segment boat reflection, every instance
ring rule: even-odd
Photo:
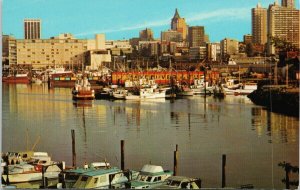
[[[93,101],[91,100],[75,100],[74,102],[73,100],[73,105],[76,107],[93,107]]]

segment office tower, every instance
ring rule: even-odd
[[[182,39],[185,40],[186,40],[187,36],[187,26],[185,20],[185,19],[180,17],[177,8],[175,11],[174,17],[172,18],[171,25],[171,30],[177,31],[181,33],[182,35]]]
[[[294,46],[294,48],[298,49],[300,48],[299,43],[299,10],[293,8],[287,7],[282,7],[277,4],[279,3],[276,3],[269,5],[268,12],[268,53],[270,54],[274,54],[275,52],[275,48],[272,43],[272,37],[279,38],[279,39],[289,43]]]
[[[41,20],[39,19],[24,19],[24,38],[27,39],[40,39],[41,37]]]
[[[265,44],[267,41],[267,10],[266,8],[262,8],[260,4],[257,4],[257,7],[252,9],[252,42],[255,44]]]
[[[161,40],[162,42],[164,41],[169,42],[173,41],[171,42],[181,42],[183,41],[182,37],[182,33],[181,33],[177,31],[169,30],[167,31],[162,31],[161,34]]]
[[[96,34],[95,37],[96,41],[95,45],[96,49],[100,49],[104,50],[105,48],[105,34]]]
[[[191,26],[193,27],[189,27],[188,32],[189,43],[189,47],[194,47],[205,46],[206,42],[205,44],[205,35],[204,26]]]
[[[295,8],[294,4],[294,0],[282,0],[281,3],[282,6],[284,7]]]
[[[145,30],[141,30],[139,34],[139,37],[141,41],[149,41],[153,40],[153,31],[151,29],[147,28]]]

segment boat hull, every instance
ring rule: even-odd
[[[29,173],[25,173],[13,174],[9,174],[8,177],[10,183],[20,183],[24,182],[41,181],[42,179],[42,172],[31,172]],[[60,171],[54,171],[50,172],[47,172],[43,175],[49,179],[54,179],[58,178],[58,173],[59,175]],[[2,175],[3,178],[6,183],[7,180],[7,175]]]

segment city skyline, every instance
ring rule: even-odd
[[[242,2],[234,0],[228,0],[225,2],[221,0],[217,0],[213,2],[201,2],[196,0],[192,0],[187,3],[181,0],[173,1],[168,0],[161,2],[156,0],[148,1],[133,0],[113,1],[92,0],[86,1],[75,1],[66,0],[62,1],[56,0],[49,1],[43,0],[3,0],[2,30],[3,34],[11,34],[19,39],[24,39],[23,28],[23,21],[27,18],[38,18],[42,20],[42,34],[41,38],[46,39],[61,33],[72,33],[77,39],[94,38],[95,33],[105,33],[107,40],[128,39],[139,36],[139,31],[149,27],[153,30],[155,38],[160,38],[160,32],[171,28],[170,24],[176,8],[177,8],[181,18],[185,18],[187,25],[192,26],[204,26],[206,32],[209,36],[211,42],[217,42],[227,37],[242,41],[244,34],[251,34],[251,10],[260,2],[263,7],[267,8],[274,0],[259,1],[257,0],[250,0],[246,2]],[[299,9],[298,0],[294,2]]]

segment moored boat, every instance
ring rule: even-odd
[[[129,179],[126,177],[123,171],[115,167],[113,168],[112,168],[97,170],[87,172],[80,175],[73,187],[73,188],[86,189],[93,189],[100,188],[104,189],[113,188],[120,188],[125,187],[125,182],[128,182]]]
[[[169,177],[173,175],[173,172],[168,170],[163,170],[162,166],[150,165],[144,165],[139,174],[136,180],[133,180],[127,183],[126,187],[129,188],[135,189],[154,188],[154,187],[162,185],[165,180]]]
[[[30,83],[30,79],[28,75],[28,73],[23,73],[25,74],[21,74],[9,75],[5,77],[2,77],[2,82],[11,83],[21,83],[26,84]]]
[[[93,89],[91,89],[91,86],[86,77],[82,78],[84,79],[77,80],[74,89],[72,91],[73,99],[76,100],[91,100],[95,99],[95,93]]]
[[[56,179],[58,178],[58,174],[63,170],[63,164],[61,163],[56,162],[52,161],[50,156],[45,152],[24,152],[23,153],[13,154],[13,158],[16,154],[19,159],[20,159],[20,163],[11,165],[12,164],[8,165],[6,170],[2,175],[2,177],[5,183],[9,182],[10,183],[18,183],[25,182],[38,181],[42,180],[43,175],[49,179]],[[9,161],[9,154],[7,160]],[[44,172],[43,170],[44,167]]]
[[[196,178],[192,178],[183,176],[169,176],[171,177],[167,178],[163,184],[159,186],[155,187],[155,189],[200,189],[201,187],[201,179]]]

